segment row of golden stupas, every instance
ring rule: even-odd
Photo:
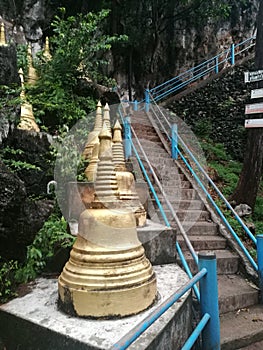
[[[60,308],[70,314],[85,317],[106,318],[132,315],[144,310],[153,304],[157,295],[156,278],[151,264],[145,255],[144,249],[137,236],[136,224],[140,226],[145,223],[146,215],[137,195],[133,175],[126,170],[120,122],[116,121],[111,133],[110,110],[107,103],[103,110],[100,101],[97,106],[94,129],[90,132],[83,155],[90,161],[85,173],[89,180],[94,182],[95,195],[90,207],[82,212],[79,219],[79,228],[77,238],[70,253],[70,257],[58,279],[59,303]]]
[[[131,208],[135,215],[137,226],[144,226],[146,223],[146,212],[138,197],[135,187],[135,182],[133,174],[126,169],[122,136],[122,128],[118,120],[116,122],[113,128],[113,133],[111,130],[110,109],[107,103],[102,110],[102,105],[98,101],[96,113],[94,128],[89,134],[85,148],[83,152],[83,156],[89,163],[85,171],[85,175],[88,181],[94,182],[97,187],[101,177],[97,175],[99,159],[99,152],[103,152],[100,148],[100,136],[103,126],[107,129],[111,137],[110,143],[112,155],[112,161],[114,165],[114,169],[118,186],[117,198]],[[109,181],[109,177],[105,180]],[[110,185],[110,183],[106,185]]]
[[[28,102],[26,98],[25,87],[24,74],[22,69],[20,67],[19,71],[18,71],[21,83],[21,91],[20,96],[22,101],[21,104],[20,121],[17,127],[20,129],[25,130],[39,132],[40,130],[37,124],[33,113],[33,109],[32,105]],[[28,85],[34,85],[38,78],[36,70],[33,65],[32,50],[30,43],[27,50],[28,72],[27,81],[26,81]],[[6,39],[4,23],[1,23],[0,30],[0,46],[8,46]],[[44,49],[43,54],[44,59],[49,60],[52,58],[49,48],[49,41],[48,36],[45,41],[45,45]]]

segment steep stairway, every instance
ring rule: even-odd
[[[174,161],[168,152],[167,146],[162,141],[145,112],[134,112],[132,118],[132,125],[147,157],[150,162],[167,197],[172,205],[174,210],[190,241],[196,252],[207,251],[214,251],[217,257],[217,262],[219,297],[219,306],[221,322],[221,349],[239,349],[263,338],[263,322],[257,321],[259,310],[263,310],[258,304],[259,300],[259,292],[257,287],[242,275],[242,262],[240,256],[230,248],[230,244],[221,233],[219,225],[212,220],[211,209],[207,202],[202,199],[193,185],[190,176],[184,169],[180,161]],[[193,273],[197,273],[197,267],[179,231],[178,226],[167,206],[165,199],[155,182],[154,177],[150,175],[152,182],[159,197],[171,226],[177,228],[177,240]],[[163,223],[162,217],[153,198],[152,203],[155,209],[151,214],[151,220]],[[148,167],[143,152],[139,151],[140,156],[146,168]],[[251,328],[252,335],[247,334]],[[181,264],[179,258],[177,264]]]

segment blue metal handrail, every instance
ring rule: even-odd
[[[200,179],[200,178],[191,166],[180,150],[178,143],[176,147],[178,153],[195,179],[198,184],[206,195],[209,200],[224,223],[242,250],[256,272],[258,269],[258,267],[254,260],[226,218]],[[193,161],[204,176],[226,205],[228,209],[230,209],[237,221],[242,227],[252,241],[256,244],[256,239],[248,228],[244,223],[218,188],[206,172],[193,154],[178,133],[177,134],[178,140],[181,146],[183,146],[184,150]],[[153,99],[159,113],[161,114],[162,118],[166,123],[170,130],[172,126]],[[171,141],[171,137],[159,117],[160,124],[164,130],[170,142]],[[151,105],[151,110],[156,114],[156,113]]]
[[[207,270],[204,268],[199,272],[184,286],[173,294],[166,300],[148,316],[144,319],[135,327],[128,333],[112,346],[111,350],[125,350],[144,332],[163,314],[176,302],[207,274]],[[199,329],[199,336],[202,329]],[[186,349],[190,349],[188,346]]]
[[[153,97],[156,102],[168,97],[170,95],[181,90],[194,82],[202,78],[209,76],[214,73],[218,73],[222,69],[223,69],[229,64],[233,65],[236,61],[236,57],[237,59],[255,45],[255,36],[254,36],[237,44],[233,44],[227,49],[221,52],[217,55],[180,74],[157,86],[149,90],[149,92]]]
[[[131,130],[140,150],[141,150],[148,165],[151,173],[152,174],[159,189],[163,195],[167,205],[178,225],[179,229],[183,236],[185,240],[187,246],[197,266],[198,264],[198,258],[196,253],[190,241],[184,231],[183,227],[178,218],[160,183],[143,149],[133,128],[130,127]],[[145,168],[143,162],[142,162],[129,132],[125,136],[129,138],[131,147],[133,150],[147,182],[152,193],[166,225],[167,227],[171,227],[169,222],[158,197]],[[193,276],[188,264],[185,258],[179,243],[176,241],[176,248],[183,266],[190,280]],[[194,292],[198,301],[200,301],[200,294],[197,286],[193,286]],[[123,125],[125,125],[125,121],[120,107],[119,105],[118,111],[120,116],[122,120]]]

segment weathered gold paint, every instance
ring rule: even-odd
[[[4,23],[1,23],[0,32],[0,46],[7,46],[7,44],[5,34],[5,28]]]
[[[17,127],[19,129],[33,131],[39,132],[40,130],[38,126],[34,117],[32,105],[26,101],[23,70],[20,68],[18,73],[21,81],[21,87],[22,87],[21,91],[20,96],[23,102],[21,104],[20,121]]]
[[[48,61],[52,59],[52,56],[50,52],[49,43],[49,38],[47,37],[46,36],[44,49],[43,53],[43,57],[47,60],[45,61]]]
[[[115,166],[116,174],[119,196],[120,200],[124,200],[126,205],[134,212],[137,226],[145,226],[146,220],[147,215],[145,210],[139,199],[138,195],[135,188],[135,181],[134,177],[132,173],[127,171],[125,164],[123,145],[122,137],[121,132],[121,124],[117,121],[114,126],[113,143],[112,149],[113,157],[113,162]]]
[[[31,46],[29,43],[27,51],[28,69],[28,76],[27,83],[31,85],[34,85],[36,82],[38,78],[36,70],[33,66],[32,51]]]
[[[91,159],[92,155],[93,148],[95,144],[99,143],[99,141],[98,136],[102,128],[102,106],[100,101],[98,101],[96,111],[95,122],[93,131],[90,132],[88,136],[88,139],[83,152],[83,157],[87,160]]]
[[[85,170],[85,177],[86,177],[88,181],[94,182],[96,180],[97,168],[99,160],[98,156],[99,150],[99,142],[93,145],[92,156],[90,161],[89,164]]]
[[[137,237],[134,215],[130,212],[117,213],[107,209],[87,209],[81,214],[80,221],[79,233],[70,255],[70,259],[66,264],[59,278],[59,295],[62,303],[72,305],[76,314],[80,316],[101,317],[125,316],[137,313],[148,307],[154,302],[156,295],[156,279],[149,260],[145,258],[144,250]]]
[[[58,287],[60,304],[65,311],[72,312],[78,316],[93,317],[120,317],[135,314],[147,308],[154,302],[157,292],[155,275],[149,261],[145,256],[144,250],[137,236],[135,216],[129,208],[125,208],[122,201],[118,201],[116,174],[112,160],[111,141],[111,134],[105,122],[99,136],[100,141],[99,154],[99,160],[95,185],[95,198],[90,208],[85,210],[80,216],[79,223],[79,232],[70,254],[70,259],[66,264],[58,280]]]
[[[110,109],[108,103],[106,103],[103,110],[103,123],[105,123],[109,131],[111,132],[110,114]]]

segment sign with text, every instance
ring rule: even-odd
[[[263,103],[256,103],[254,104],[250,104],[245,106],[245,114],[250,114],[263,113]]]
[[[244,72],[245,83],[251,82],[255,82],[258,81],[263,80],[263,70],[257,70],[259,71],[249,72]]]
[[[263,119],[248,119],[250,120],[245,120],[245,128],[262,128],[263,126]]]
[[[263,88],[259,89],[251,90],[251,99],[256,98],[262,98],[263,96]]]

